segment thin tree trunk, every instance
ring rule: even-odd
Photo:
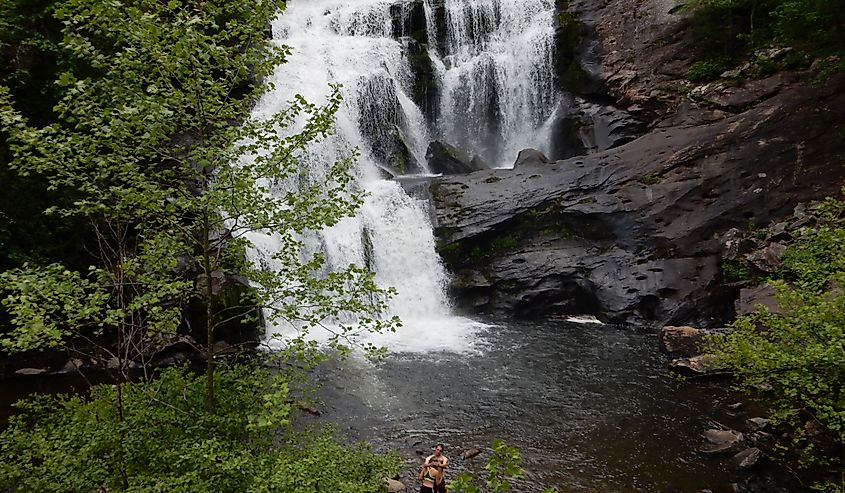
[[[215,409],[214,378],[215,365],[214,360],[214,328],[212,302],[213,296],[213,286],[210,244],[209,239],[210,231],[208,211],[204,209],[203,214],[202,244],[203,246],[203,266],[205,273],[206,290],[205,294],[206,314],[206,334],[207,338],[206,357],[207,362],[206,373],[207,406],[209,411],[213,413]]]

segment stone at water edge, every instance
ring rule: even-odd
[[[765,429],[769,426],[770,420],[765,418],[759,417],[755,417],[747,420],[748,426],[750,431],[754,432],[755,431],[760,431]]]
[[[709,354],[705,354],[686,358],[675,359],[670,362],[669,369],[677,373],[686,376],[701,376],[710,375],[712,376],[726,374],[728,370],[718,367],[715,363],[715,357]]]
[[[664,326],[658,334],[660,347],[661,351],[672,356],[691,357],[701,353],[698,349],[698,344],[706,333],[702,330],[688,326]]]
[[[385,485],[387,493],[398,493],[406,491],[406,486],[401,482],[393,479],[385,478]]]
[[[62,372],[71,372],[76,371],[83,367],[85,363],[82,359],[78,358],[71,358],[61,369]]]
[[[756,447],[752,447],[738,453],[730,460],[733,466],[739,469],[747,470],[755,466],[763,456],[762,451]]]
[[[704,432],[702,436],[706,439],[698,449],[699,451],[708,454],[718,454],[735,453],[743,448],[744,440],[744,435],[734,430],[709,429]]]

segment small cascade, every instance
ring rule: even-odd
[[[438,131],[452,144],[482,157],[485,161],[507,166],[511,164],[520,150],[531,146],[547,151],[551,139],[549,131],[543,127],[555,110],[558,100],[554,70],[555,44],[555,6],[553,0],[444,0],[445,33],[437,33],[443,51],[435,55],[441,83],[441,118],[437,123]]]

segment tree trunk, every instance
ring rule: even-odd
[[[202,243],[203,247],[203,268],[205,272],[206,333],[207,338],[206,353],[206,391],[207,405],[209,412],[215,412],[214,373],[215,369],[214,354],[214,327],[212,301],[213,301],[213,287],[211,255],[209,237],[210,236],[209,215],[208,210],[204,210],[203,213]]]

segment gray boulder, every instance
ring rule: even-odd
[[[484,163],[479,157],[472,159],[461,150],[447,143],[437,141],[433,141],[429,146],[426,153],[426,159],[428,163],[429,170],[433,173],[448,175],[456,175],[469,173],[483,169]]]
[[[534,149],[525,149],[520,151],[514,164],[514,169],[528,165],[538,165],[547,164],[551,162],[546,156],[545,154],[538,150]]]

